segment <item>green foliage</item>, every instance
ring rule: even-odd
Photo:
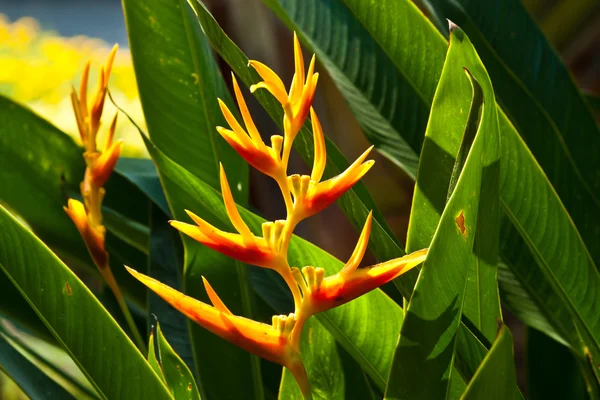
[[[422,0],[428,18],[410,0],[262,0],[284,25],[294,31],[331,77],[370,143],[416,182],[405,251],[430,248],[425,265],[397,278],[385,294],[380,288],[308,321],[299,345],[314,399],[523,399],[517,386],[512,334],[503,321],[500,301],[530,328],[526,345],[529,398],[596,398],[600,392],[600,298],[599,247],[600,132],[589,105],[597,109],[595,96],[583,97],[566,68],[519,1]],[[266,321],[273,314],[288,314],[293,306],[288,288],[274,271],[247,266],[180,234],[168,224],[170,218],[189,222],[186,209],[226,232],[235,232],[219,189],[219,163],[223,164],[242,218],[257,237],[265,220],[248,203],[248,164],[216,133],[215,126],[227,126],[216,99],[220,97],[239,118],[213,50],[247,88],[261,79],[201,0],[122,0],[131,51],[148,133],[140,132],[152,160],[121,159],[108,182],[103,210],[111,268],[137,324],[149,343],[149,354],[141,354],[128,336],[131,331],[96,268],[77,229],[62,208],[78,194],[86,166],[80,146],[41,117],[6,97],[0,97],[0,323],[18,327],[15,333],[0,326],[0,368],[32,398],[118,398],[135,399],[302,398],[300,389],[290,371],[264,362],[192,322],[132,278],[122,266],[127,265],[193,297],[211,303],[201,280],[206,276],[233,314]],[[336,202],[354,227],[361,228],[372,209],[373,223],[368,248],[380,263],[406,254],[363,184],[359,182]],[[340,271],[343,263],[310,242],[293,235],[288,254],[290,265],[322,267],[327,277]],[[70,376],[56,360],[41,356],[18,340],[22,331],[69,354],[88,382]],[[324,179],[337,175],[350,165],[335,143],[325,137],[327,154]],[[299,131],[294,148],[310,166],[316,155],[310,121]],[[283,107],[267,91],[257,90],[253,96],[281,129]]]

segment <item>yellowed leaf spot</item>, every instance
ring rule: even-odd
[[[65,293],[69,296],[73,295],[72,294],[72,290],[68,282],[65,282],[65,285],[63,291]]]
[[[465,223],[465,219],[463,211],[461,210],[460,214],[458,216],[455,220],[458,227],[463,237],[465,238],[468,236],[468,232]]]

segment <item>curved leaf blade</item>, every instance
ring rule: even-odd
[[[7,279],[12,282],[35,310],[56,338],[65,348],[92,384],[102,398],[112,398],[122,396],[133,399],[153,398],[170,399],[167,390],[131,341],[81,281],[37,238],[5,210],[0,206],[0,239],[4,245],[0,248],[0,268]],[[106,349],[110,349],[110,357],[106,353]],[[132,371],[136,371],[135,375],[130,375]],[[129,375],[129,379],[123,379]]]
[[[180,236],[170,225],[161,208],[153,206],[151,210],[150,221],[151,235],[149,265],[150,276],[182,292],[182,283],[183,247]],[[191,345],[190,336],[185,317],[153,292],[148,291],[148,323],[152,324],[155,318],[162,322],[161,332],[171,344],[177,354],[183,359],[190,370],[195,371],[193,350]]]
[[[50,398],[71,399],[75,398],[71,394],[46,375],[9,343],[4,336],[0,333],[0,369],[6,373],[23,391],[28,396],[35,399]]]
[[[192,173],[215,188],[219,188],[219,162],[223,163],[236,200],[244,205],[247,201],[248,185],[248,168],[245,162],[217,133],[216,126],[227,125],[219,109],[217,97],[226,102],[231,110],[235,110],[210,48],[192,11],[184,0],[155,0],[144,2],[125,0],[123,4],[131,50],[142,104],[150,136],[155,144],[166,154]],[[255,357],[232,346],[190,322],[192,345],[201,392],[207,397],[242,398],[250,393],[257,398],[262,398],[263,394],[259,362]],[[222,299],[234,310],[251,315],[250,289],[245,278],[245,267],[195,242],[187,237],[183,237],[184,249],[183,288],[187,294],[201,298],[205,296],[201,279],[202,274],[224,294]],[[163,185],[172,214],[176,219],[187,220],[185,210],[191,206],[182,200],[169,184]],[[223,357],[216,357],[210,365],[203,361],[204,353],[219,354]],[[241,366],[232,371],[231,363]],[[196,210],[201,216],[205,214],[200,210]]]
[[[190,370],[183,361],[173,349],[164,336],[161,331],[159,323],[157,321],[156,330],[156,338],[162,370],[167,386],[169,387],[174,398],[178,400],[181,399],[200,400],[200,395],[193,376]]]
[[[501,325],[498,335],[489,352],[463,394],[461,400],[481,399],[498,400],[503,400],[511,398],[520,398],[514,396],[513,388],[516,386],[516,374],[514,360],[512,335],[506,325]]]
[[[386,398],[392,399],[410,397],[437,399],[448,397],[452,370],[456,361],[456,337],[463,312],[468,312],[466,297],[470,269],[482,258],[494,269],[497,262],[497,234],[481,225],[480,209],[485,212],[498,207],[498,190],[482,193],[485,188],[499,185],[500,148],[497,115],[492,86],[481,63],[470,63],[468,70],[481,86],[484,96],[473,100],[483,102],[481,119],[468,120],[471,124],[475,123],[477,128],[467,126],[463,140],[467,141],[471,130],[476,129],[476,134],[455,188],[450,188],[450,195],[431,243],[430,249],[407,309],[386,391]],[[457,48],[470,45],[468,38],[457,28],[453,32],[444,70],[436,96],[445,97],[445,88],[452,87],[457,78],[455,69],[461,72],[463,59],[456,60]],[[489,233],[489,239],[496,239],[495,250],[492,245],[485,254],[480,252],[475,240],[482,241]],[[429,160],[423,157],[420,164],[427,167]],[[478,106],[474,102],[472,111],[478,113]],[[432,121],[436,120],[434,107],[431,117]]]

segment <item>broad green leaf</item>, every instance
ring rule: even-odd
[[[4,209],[0,206],[0,241],[4,244],[0,249],[0,268],[5,276],[19,291],[70,355],[102,398],[123,397],[133,399],[156,398],[171,398],[167,390],[131,341],[81,281],[37,238]]]
[[[492,247],[485,252],[478,253],[480,249],[474,242],[483,240],[487,230],[481,223],[480,211],[497,206],[497,190],[485,195],[482,190],[498,185],[498,176],[500,149],[497,116],[491,84],[481,63],[471,63],[467,69],[483,90],[483,104],[480,120],[468,121],[478,125],[477,132],[456,185],[447,202],[432,240],[430,249],[407,309],[386,391],[386,397],[391,399],[411,397],[423,399],[448,398],[452,371],[456,357],[456,337],[460,324],[461,315],[466,309],[465,293],[467,292],[469,272],[480,256],[493,268],[497,260],[497,246],[495,253]],[[456,76],[451,72],[455,69],[462,70],[463,66],[455,63],[456,47],[469,46],[468,38],[457,28],[453,33],[441,82],[435,96],[445,96],[445,86],[455,84]],[[420,161],[419,176],[422,164],[427,167],[428,160],[424,158]],[[491,238],[498,238],[492,229],[490,233]],[[472,128],[468,127],[465,136],[466,140]],[[431,121],[435,119],[435,107],[432,111]],[[474,103],[475,113],[479,107]],[[447,72],[449,80],[445,80]]]
[[[528,398],[532,400],[539,400],[553,398],[580,400],[588,399],[585,382],[581,373],[581,360],[577,360],[571,351],[565,346],[549,338],[542,332],[530,328],[526,330],[527,350],[527,378]]]
[[[150,221],[151,236],[149,266],[148,271],[152,277],[178,290],[182,290],[183,247],[178,232],[168,224],[167,218],[159,207],[153,206],[151,210]],[[162,299],[151,291],[148,291],[148,324],[154,325],[155,318],[161,321],[161,332],[171,344],[177,354],[183,359],[190,370],[195,371],[194,361],[189,332],[185,317]]]
[[[246,202],[247,195],[248,166],[217,132],[216,126],[227,126],[216,99],[221,98],[231,110],[235,110],[210,48],[192,11],[184,0],[151,0],[143,2],[124,0],[123,5],[132,57],[145,118],[151,139],[166,155],[215,188],[219,188],[219,161],[227,168],[235,200]]]
[[[588,249],[597,247],[598,224],[591,223],[598,212],[598,204],[591,200],[589,191],[582,187],[582,180],[577,174],[563,147],[549,146],[550,151],[556,158],[546,170],[542,169],[503,111],[498,110],[503,159],[511,161],[501,164],[500,185],[501,208],[514,227],[503,230],[505,236],[521,236],[526,247],[531,251],[538,265],[524,264],[532,257],[520,259],[521,252],[517,251],[517,255],[504,251],[502,255],[517,277],[529,277],[531,268],[539,268],[539,274],[546,282],[539,287],[552,289],[552,296],[560,299],[561,307],[575,319],[580,321],[587,335],[586,344],[597,353],[600,336],[600,320],[595,309],[590,306],[600,289],[600,278]],[[432,39],[431,32],[436,28],[409,2],[404,0],[396,1],[385,0],[369,3],[352,0],[343,1],[401,71],[410,76],[416,88],[428,88],[429,84],[422,79],[427,73],[422,70],[434,71],[442,67],[432,58],[418,64],[418,68],[409,68],[421,59],[407,56],[407,50],[425,33]],[[439,35],[437,40],[428,41],[425,54],[443,52],[446,42]],[[531,280],[522,285],[536,291],[538,286]],[[403,24],[396,23],[397,19],[410,21],[410,30]],[[557,136],[544,134],[544,140],[553,140]],[[535,297],[543,298],[540,292]],[[418,90],[422,95],[426,90]],[[505,100],[515,102],[513,98]]]
[[[336,342],[332,335],[319,323],[317,319],[310,318],[304,328],[301,346],[301,353],[308,375],[314,400],[321,400],[354,398],[367,400],[375,398],[371,390],[366,376],[356,363]],[[299,388],[293,376],[288,370],[284,368],[279,395],[282,400],[295,399],[302,400],[303,398]]]
[[[447,199],[453,190],[479,127],[479,118],[484,110],[495,110],[495,98],[489,79],[475,53],[466,53],[461,50],[462,37],[451,42],[437,90],[434,99],[425,137],[414,194],[406,246],[409,251],[428,246],[432,241]],[[501,318],[497,284],[498,237],[499,233],[499,164],[495,163],[483,172],[479,209],[475,232],[475,248],[469,259],[470,268],[464,303],[463,315],[491,344],[497,331],[497,319]],[[492,135],[496,135],[499,127],[495,116],[481,128],[490,131]],[[465,80],[464,69],[471,71],[475,78]]]
[[[200,395],[193,376],[190,370],[184,362],[173,349],[164,336],[161,331],[159,323],[157,321],[156,330],[156,338],[162,370],[167,386],[176,400],[185,399],[200,399]]]
[[[79,183],[83,178],[85,166],[82,149],[75,144],[71,138],[28,109],[0,96],[0,199],[0,203],[11,209],[29,225],[38,236],[72,266],[81,266],[94,275],[99,275],[76,228],[63,209],[70,193],[79,193]],[[147,224],[148,202],[144,194],[117,173],[108,180],[104,211],[126,216],[131,224]],[[128,247],[119,243],[109,234],[107,248],[112,255],[111,264],[114,275],[124,291],[140,306],[145,303],[145,289],[125,271],[122,265],[131,258],[138,259],[136,254],[131,255]],[[145,265],[135,261],[136,267],[145,270]]]
[[[562,303],[561,299],[553,295],[553,290],[545,280],[540,270],[536,268],[518,270],[507,266],[506,259],[498,265],[498,282],[503,304],[511,310],[520,320],[527,321],[528,325],[541,331],[563,345],[574,349],[577,339],[577,333],[570,315]],[[526,246],[522,246],[521,262],[525,265],[534,265],[535,261]],[[517,246],[522,243],[514,241],[505,244],[509,247],[512,242]],[[517,278],[514,273],[528,274]],[[511,253],[516,255],[515,248],[511,248]]]
[[[317,315],[320,323],[332,333],[335,338],[371,378],[379,388],[383,389],[390,368],[392,354],[402,318],[402,309],[379,290],[375,290],[345,305]],[[202,216],[209,222],[228,227],[230,223],[220,194],[205,183],[164,155],[146,139],[146,143],[148,150],[157,164],[161,180],[166,187],[171,187],[178,199],[192,211],[203,210]],[[326,276],[336,273],[343,267],[342,263],[321,249],[295,236],[291,240],[288,256],[290,264],[299,266],[312,265],[324,268]],[[255,234],[260,235],[263,219],[238,206],[241,216]],[[220,354],[203,360],[208,365],[218,361],[213,358],[224,356]],[[218,286],[213,285],[220,295],[225,293],[220,292]],[[235,314],[239,314],[238,310],[232,310]]]
[[[39,318],[37,314],[33,311],[25,299],[21,296],[19,292],[12,283],[5,279],[0,279],[0,316],[18,324],[21,327],[31,332],[40,338],[48,342],[54,341],[54,337],[43,322]]]
[[[489,352],[484,360],[461,398],[463,400],[476,400],[480,399],[499,400],[503,400],[515,398],[513,389],[516,385],[516,376],[513,349],[513,343],[512,336],[509,329],[504,325],[502,325],[494,342]]]
[[[248,189],[248,166],[217,133],[216,126],[225,126],[226,122],[220,111],[217,98],[221,98],[235,112],[232,103],[209,46],[194,15],[185,0],[153,0],[144,2],[125,0],[123,4],[132,56],[143,109],[150,136],[161,151],[214,188],[219,188],[219,163],[224,164],[235,199],[242,204],[246,204]],[[192,344],[200,389],[205,397],[241,398],[250,396],[263,397],[258,360],[191,323]],[[184,237],[183,289],[190,296],[205,298],[201,276],[205,276],[222,295],[224,301],[236,312],[251,314],[251,299],[244,266]],[[174,218],[187,221],[186,209],[190,208],[189,203],[181,200],[169,185],[162,183]],[[204,360],[206,353],[222,355],[209,365]],[[204,216],[205,210],[196,209],[199,215]],[[232,363],[240,367],[231,370]]]
[[[0,333],[0,370],[4,371],[30,398],[37,399],[54,399],[74,399],[72,395],[45,374],[8,342],[4,336]]]
[[[384,261],[404,255],[404,251],[370,196],[364,185],[360,181],[336,202],[355,228],[361,229],[369,212],[373,210],[373,225],[370,239],[369,247],[380,261]],[[248,86],[260,81],[260,77],[248,65],[248,58],[231,40],[223,31],[202,2],[198,0],[189,0],[196,13],[204,31],[208,39],[215,50],[225,61],[244,84]],[[327,161],[324,178],[336,175],[347,168],[349,163],[333,142],[326,137]],[[314,147],[312,133],[306,124],[300,131],[294,142],[294,147],[308,165],[312,165]],[[272,96],[264,91],[257,91],[254,96],[278,125],[282,124],[283,112],[281,107]],[[409,293],[414,284],[417,275],[409,273],[397,279],[405,294]],[[290,58],[293,51],[290,43]]]

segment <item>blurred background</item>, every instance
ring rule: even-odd
[[[69,95],[72,85],[78,85],[83,64],[89,58],[92,62],[91,87],[95,85],[97,68],[105,59],[113,44],[118,43],[120,47],[109,86],[116,102],[144,127],[142,110],[139,102],[120,1],[116,0],[0,0],[0,93],[27,105],[79,141]],[[582,89],[597,96],[600,92],[600,0],[522,0],[562,57]],[[223,28],[250,58],[265,61],[289,83],[293,74],[292,35],[260,0],[204,0]],[[377,163],[364,180],[376,203],[401,241],[405,240],[414,183],[397,166],[376,154]],[[321,75],[314,105],[326,132],[350,161],[361,154],[368,145],[358,125],[325,70],[316,66]],[[297,233],[320,246],[342,260],[350,255],[358,235],[335,206],[301,224]],[[268,219],[283,218],[285,210],[276,185],[262,175],[251,169],[251,205]],[[120,118],[117,135],[126,141],[125,156],[148,157],[138,133],[125,118]],[[253,116],[264,137],[276,133],[276,127],[259,105],[247,96]],[[0,371],[0,399],[19,399],[18,388],[7,379],[2,379]],[[518,323],[514,322],[511,327],[515,336],[517,362],[522,366],[524,362],[519,346],[524,339]],[[308,173],[308,167],[297,157],[292,159],[291,172]],[[107,101],[105,125],[116,110]],[[229,71],[225,63],[220,62],[223,74],[229,84]],[[525,380],[521,373],[521,384]]]

